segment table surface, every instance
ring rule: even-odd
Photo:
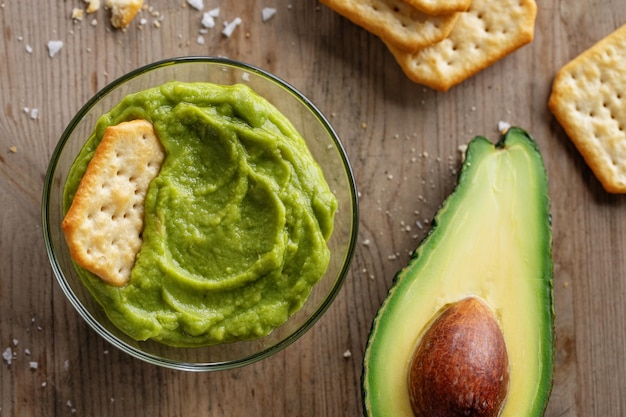
[[[626,196],[606,193],[546,107],[553,77],[561,66],[626,21],[626,3],[622,0],[540,0],[534,41],[444,94],[410,82],[379,39],[313,0],[246,2],[205,0],[204,12],[221,6],[216,28],[200,33],[202,13],[179,1],[153,0],[125,32],[111,29],[105,8],[77,23],[69,17],[73,7],[83,7],[83,1],[0,0],[0,242],[3,260],[0,264],[0,351],[12,350],[12,364],[0,360],[0,416],[190,416],[361,416],[361,362],[371,322],[394,277],[428,229],[428,223],[445,197],[454,189],[460,159],[458,148],[476,134],[497,140],[500,120],[524,127],[535,137],[546,161],[552,199],[556,349],[554,385],[547,416],[626,416]],[[325,316],[301,339],[269,359],[235,370],[210,373],[179,372],[143,363],[109,346],[78,315],[65,298],[51,272],[42,238],[40,202],[47,163],[60,135],[77,110],[98,90],[128,71],[156,60],[185,55],[218,55],[239,59],[273,72],[309,96],[329,118],[342,139],[353,166],[360,194],[361,211],[359,241],[351,270],[338,297]],[[240,16],[242,23],[229,38],[219,33],[223,23]],[[63,48],[51,59],[46,45],[49,40],[63,40]],[[276,15],[265,23],[261,17],[262,7],[276,7]]]

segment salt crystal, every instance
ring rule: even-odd
[[[343,357],[345,358],[349,358],[353,355],[352,354],[350,350],[346,350],[343,354]]]
[[[202,22],[201,23],[203,27],[207,28],[211,28],[215,26],[215,18],[219,16],[220,11],[219,7],[211,10],[203,14]]]
[[[63,42],[58,40],[48,41],[47,45],[49,52],[49,57],[51,58],[55,56],[60,50],[63,46]]]
[[[39,112],[37,108],[32,108],[30,112],[30,118],[34,120],[35,118],[36,120],[38,116],[38,112]]]
[[[267,21],[273,17],[276,13],[276,8],[266,7],[262,9],[262,19],[264,22]]]
[[[187,3],[194,8],[198,10],[202,10],[204,6],[203,1],[204,0],[187,0]]]
[[[32,361],[30,362],[29,363],[29,367],[34,370],[38,368],[38,362]]]
[[[498,131],[505,133],[511,126],[511,124],[507,122],[503,121],[499,121],[498,124]]]
[[[202,36],[198,36],[197,39],[197,43],[201,45],[205,44],[205,38]]]
[[[242,21],[239,17],[237,17],[231,22],[225,22],[224,24],[224,28],[222,32],[222,34],[226,36],[226,37],[230,37],[236,28],[236,27],[240,25]]]
[[[27,53],[32,53],[33,51],[33,49],[31,45],[27,45],[26,44],[25,49]]]
[[[7,362],[8,366],[12,364],[13,357],[13,353],[11,347],[8,347],[2,354],[3,359]]]

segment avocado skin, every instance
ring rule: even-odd
[[[537,273],[516,279],[514,285],[529,289],[531,305],[526,306],[524,296],[507,298],[493,307],[501,315],[511,317],[507,310],[517,309],[521,317],[522,331],[533,331],[529,347],[519,345],[528,343],[520,336],[516,339],[516,327],[501,322],[508,349],[513,351],[509,391],[502,410],[501,417],[521,415],[532,417],[543,416],[552,390],[554,366],[554,322],[552,236],[547,174],[539,148],[533,138],[523,128],[511,127],[495,145],[483,136],[478,136],[470,141],[455,189],[444,202],[431,223],[431,229],[412,254],[407,266],[397,273],[386,297],[374,318],[365,350],[361,379],[364,416],[369,417],[389,416],[400,417],[413,415],[408,401],[406,372],[419,338],[434,317],[422,317],[417,329],[410,330],[414,317],[406,317],[412,310],[411,305],[433,304],[433,314],[447,304],[472,294],[472,289],[484,284],[455,287],[451,290],[438,290],[438,294],[420,293],[420,289],[438,288],[434,283],[438,278],[427,276],[429,260],[437,257],[430,252],[443,252],[452,226],[446,223],[461,211],[473,213],[469,203],[476,203],[476,198],[469,193],[473,189],[483,190],[495,184],[475,184],[484,177],[478,168],[495,158],[499,158],[505,167],[495,173],[511,178],[516,188],[514,197],[525,201],[519,205],[532,214],[523,218],[533,219],[532,224],[520,226],[524,228],[536,228],[527,236],[535,241],[520,247],[529,253],[510,253],[514,257],[530,257]],[[536,363],[528,364],[516,359],[517,352],[530,348],[537,359]],[[480,247],[482,242],[479,236],[471,236],[475,247]],[[403,291],[416,293],[409,296],[401,296],[405,300],[395,301]],[[492,260],[496,263],[503,253],[493,253]],[[467,258],[468,266],[476,260],[464,253]],[[431,302],[432,298],[443,298],[440,302]],[[525,372],[534,372],[531,377],[526,378]],[[412,331],[414,335],[404,337]]]

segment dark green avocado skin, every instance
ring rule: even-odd
[[[451,300],[463,298],[468,292],[485,286],[482,276],[468,277],[476,283],[439,282],[450,273],[437,274],[437,261],[454,257],[471,271],[477,263],[489,268],[491,263],[509,272],[507,260],[521,267],[512,271],[523,271],[522,276],[511,277],[505,272],[502,282],[495,284],[492,307],[502,315],[501,326],[508,344],[511,378],[508,390],[523,387],[512,396],[510,390],[500,417],[516,416],[539,417],[544,415],[553,386],[555,332],[554,323],[552,235],[548,179],[540,150],[534,139],[523,128],[511,127],[499,139],[495,145],[483,136],[474,137],[468,145],[456,187],[444,202],[431,223],[431,229],[413,253],[407,265],[396,274],[388,293],[373,321],[365,350],[361,380],[364,417],[409,417],[413,415],[406,401],[403,385],[407,379],[405,364],[410,362],[416,342],[435,311],[440,308],[433,299],[441,298]],[[515,245],[500,247],[489,238],[504,234]],[[474,218],[487,230],[484,236],[461,232],[472,230]],[[418,322],[415,335],[406,336],[407,320]],[[530,351],[531,363],[516,360],[522,351]],[[458,240],[466,237],[474,241],[463,247]],[[427,304],[432,304],[427,317],[422,317]],[[485,256],[483,246],[490,246],[490,252]],[[476,247],[463,253],[458,248]],[[516,335],[523,333],[529,337],[522,338]],[[460,276],[466,272],[459,267]],[[510,210],[499,210],[504,205]],[[519,329],[510,323],[519,323]]]

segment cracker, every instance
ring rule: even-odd
[[[626,193],[626,25],[623,25],[561,68],[555,78],[548,104],[551,111],[606,191],[613,193]]]
[[[123,29],[127,27],[141,8],[143,4],[143,0],[106,0],[106,5],[111,11],[111,23],[113,27]]]
[[[63,221],[62,226],[72,259],[79,265],[93,273],[106,282],[116,286],[123,286],[130,280],[130,273],[142,244],[142,238],[145,198],[149,184],[158,173],[164,158],[164,152],[151,124],[144,120],[135,120],[107,128],[100,143],[97,147],[76,192],[71,205]]]
[[[425,85],[437,90],[446,91],[453,86],[458,84],[524,45],[533,41],[537,6],[534,0],[473,0],[467,12],[463,12],[448,37],[440,42],[412,53],[408,53],[388,44],[387,45],[408,78],[417,83]]]
[[[408,4],[429,15],[435,16],[465,11],[470,7],[471,0],[403,0]]]
[[[439,16],[430,16],[423,13],[401,0],[319,0],[324,4],[349,20],[381,38],[386,43],[392,45],[399,50],[414,51],[442,40],[450,33],[459,16],[458,13]]]

